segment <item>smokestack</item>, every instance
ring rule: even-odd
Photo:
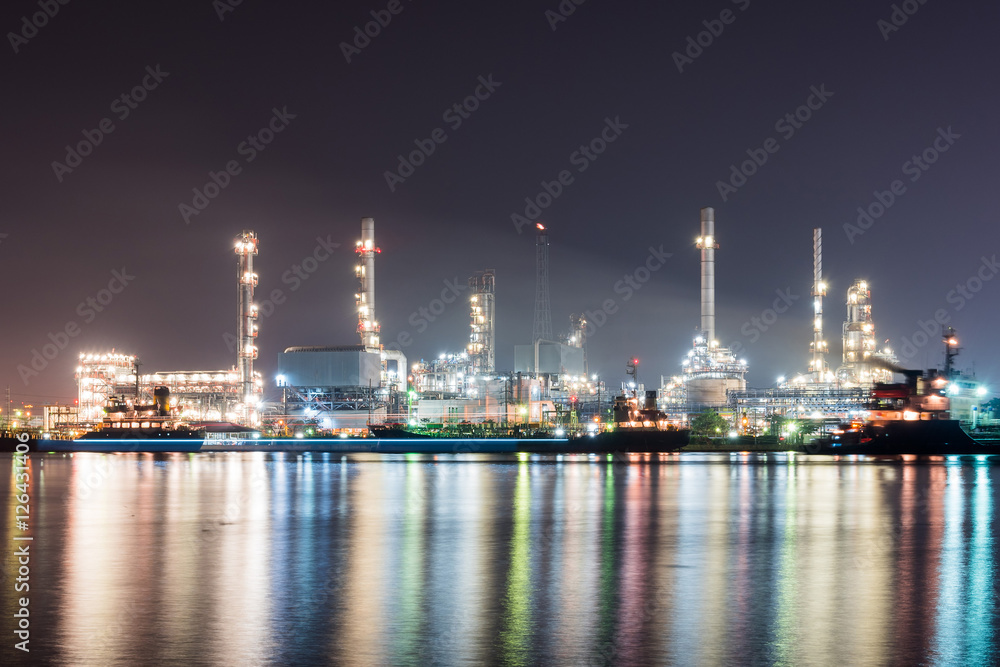
[[[715,339],[715,294],[714,251],[719,247],[715,240],[714,225],[714,208],[709,207],[701,209],[701,235],[698,239],[697,245],[701,250],[701,330],[709,346]]]
[[[374,219],[369,217],[361,219],[361,240],[356,243],[356,252],[359,257],[359,262],[356,268],[356,275],[359,281],[359,292],[357,296],[358,318],[358,331],[361,340],[361,344],[370,349],[379,349],[379,326],[375,318],[375,255],[381,251],[375,246]]]

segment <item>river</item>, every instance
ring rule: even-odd
[[[314,454],[30,454],[30,528],[20,532],[14,522],[15,473],[0,480],[9,510],[1,521],[4,550],[0,663],[66,665],[483,665],[770,665],[994,664],[998,663],[997,492],[999,466],[987,457],[927,461],[845,460],[797,455],[685,454],[610,460],[606,457],[399,456]],[[30,654],[14,649],[22,596],[29,596]],[[31,590],[17,593],[17,548],[28,544]]]

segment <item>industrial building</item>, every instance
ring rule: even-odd
[[[137,356],[113,351],[81,354],[76,374],[79,396],[74,418],[80,424],[99,424],[110,400],[124,398],[138,404],[148,404],[156,387],[167,387],[173,412],[187,422],[232,422],[289,434],[364,433],[370,424],[383,422],[438,423],[572,424],[606,418],[613,398],[598,377],[589,375],[586,346],[587,321],[580,315],[571,315],[567,334],[553,333],[549,284],[550,229],[539,222],[535,235],[536,283],[531,345],[515,345],[513,371],[499,372],[496,367],[496,276],[493,268],[476,272],[470,278],[468,343],[463,350],[409,366],[403,353],[382,347],[376,307],[375,263],[382,250],[376,245],[374,218],[361,218],[361,237],[355,248],[357,343],[287,348],[279,354],[277,384],[281,399],[263,404],[263,381],[256,368],[258,327],[254,291],[259,281],[253,266],[260,247],[256,233],[246,229],[234,240],[237,259],[237,309],[236,364],[228,370],[159,371],[141,375]],[[709,408],[729,416],[744,433],[763,433],[776,418],[834,421],[862,415],[873,383],[892,381],[896,360],[888,346],[879,349],[869,282],[857,279],[846,292],[842,365],[831,373],[823,319],[827,286],[823,279],[821,228],[813,229],[812,324],[807,370],[768,389],[746,389],[747,362],[719,342],[716,331],[715,270],[716,234],[714,208],[702,208],[697,248],[700,252],[700,322],[678,374],[660,377],[658,406],[674,423],[689,423],[693,416]],[[955,417],[974,425],[983,391],[974,378],[949,371],[952,381],[948,391]],[[631,360],[631,381],[620,390],[638,397],[646,392],[637,375],[638,359]],[[51,423],[67,429],[70,412],[53,411]]]
[[[157,387],[167,387],[170,395],[169,404],[176,417],[189,422],[226,422],[254,424],[260,420],[259,406],[263,385],[259,372],[252,375],[251,405],[247,405],[244,386],[236,370],[159,371],[148,374],[138,374],[139,363],[138,356],[113,352],[107,353],[81,354],[76,374],[78,389],[79,421],[90,426],[100,423],[105,416],[104,407],[116,397],[132,404],[147,404],[153,401],[153,390]]]
[[[588,377],[586,357],[586,319],[581,315],[571,315],[569,332],[557,340],[553,334],[549,288],[549,231],[539,222],[535,241],[536,283],[532,345],[515,345],[514,372],[498,375],[495,368],[495,273],[492,269],[478,272],[470,278],[470,342],[465,352],[441,354],[437,359],[417,361],[411,368],[412,395],[408,419],[416,423],[476,423],[490,421],[501,423],[537,423],[573,419],[586,414],[596,416],[601,413],[600,400],[603,386],[597,379]]]
[[[298,427],[308,427],[335,432],[366,430],[369,421],[376,419],[380,422],[385,419],[387,403],[380,394],[382,387],[382,358],[380,353],[361,344],[355,345],[316,347],[289,347],[279,355],[278,385],[282,392],[282,409],[276,421],[294,431]]]
[[[754,434],[768,431],[775,417],[790,420],[806,419],[831,423],[864,415],[869,402],[870,390],[875,382],[892,382],[896,359],[889,347],[878,350],[872,310],[870,285],[864,280],[855,280],[846,293],[846,318],[843,325],[843,361],[836,373],[831,372],[827,360],[828,346],[824,337],[823,314],[823,300],[827,293],[827,286],[823,278],[822,229],[813,229],[813,279],[812,288],[813,304],[812,339],[809,346],[808,371],[796,375],[789,380],[779,379],[778,387],[730,392],[729,407],[738,417],[741,432]]]
[[[361,237],[354,248],[358,259],[354,268],[359,290],[355,295],[359,344],[286,348],[279,356],[277,384],[282,393],[281,404],[268,414],[265,422],[274,431],[299,434],[320,432],[339,433],[365,433],[369,424],[380,423],[405,413],[407,362],[401,351],[386,349],[380,344],[380,326],[377,319],[376,300],[375,263],[382,250],[376,244],[374,218],[361,218]]]

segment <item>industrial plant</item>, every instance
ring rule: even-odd
[[[560,428],[594,432],[610,420],[615,396],[638,407],[655,407],[673,425],[686,426],[706,410],[719,413],[739,435],[790,434],[796,421],[827,423],[854,418],[865,411],[874,384],[891,382],[899,363],[886,341],[880,345],[873,313],[871,284],[857,278],[845,292],[841,365],[833,372],[824,331],[824,302],[829,292],[823,277],[822,229],[812,230],[812,324],[807,347],[803,333],[803,370],[767,388],[747,387],[748,361],[722,342],[716,327],[716,253],[719,249],[714,208],[702,208],[696,244],[700,254],[700,321],[694,329],[691,348],[681,356],[676,371],[661,374],[658,388],[639,382],[637,358],[632,360],[627,371],[631,381],[610,386],[587,367],[587,318],[574,313],[562,333],[554,332],[549,284],[550,228],[536,224],[534,317],[530,341],[513,344],[513,369],[503,370],[496,367],[497,277],[495,269],[480,269],[468,278],[469,331],[466,348],[442,353],[437,358],[408,360],[400,350],[382,344],[376,297],[376,263],[381,259],[373,218],[362,218],[355,253],[357,339],[324,346],[288,346],[279,354],[275,384],[266,383],[254,366],[258,358],[258,315],[253,292],[259,281],[253,263],[261,248],[255,231],[245,229],[233,240],[236,259],[236,355],[230,368],[141,372],[139,351],[108,351],[81,353],[77,370],[78,408],[72,411],[52,405],[46,412],[46,430],[79,431],[100,425],[109,404],[127,402],[137,406],[165,399],[174,416],[191,424],[214,425],[215,431],[253,429],[281,436],[364,435],[375,424],[393,424],[418,429],[440,429],[473,424],[530,429]],[[951,369],[954,407],[964,421],[979,419],[976,402],[985,393],[975,379]]]

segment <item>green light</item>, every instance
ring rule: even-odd
[[[504,609],[501,634],[501,641],[505,664],[526,664],[525,656],[528,649],[531,632],[531,606],[532,588],[530,524],[531,518],[529,469],[527,464],[522,462],[519,467],[519,472],[514,495],[513,535],[511,541],[510,568],[507,578],[507,588],[503,603]]]

